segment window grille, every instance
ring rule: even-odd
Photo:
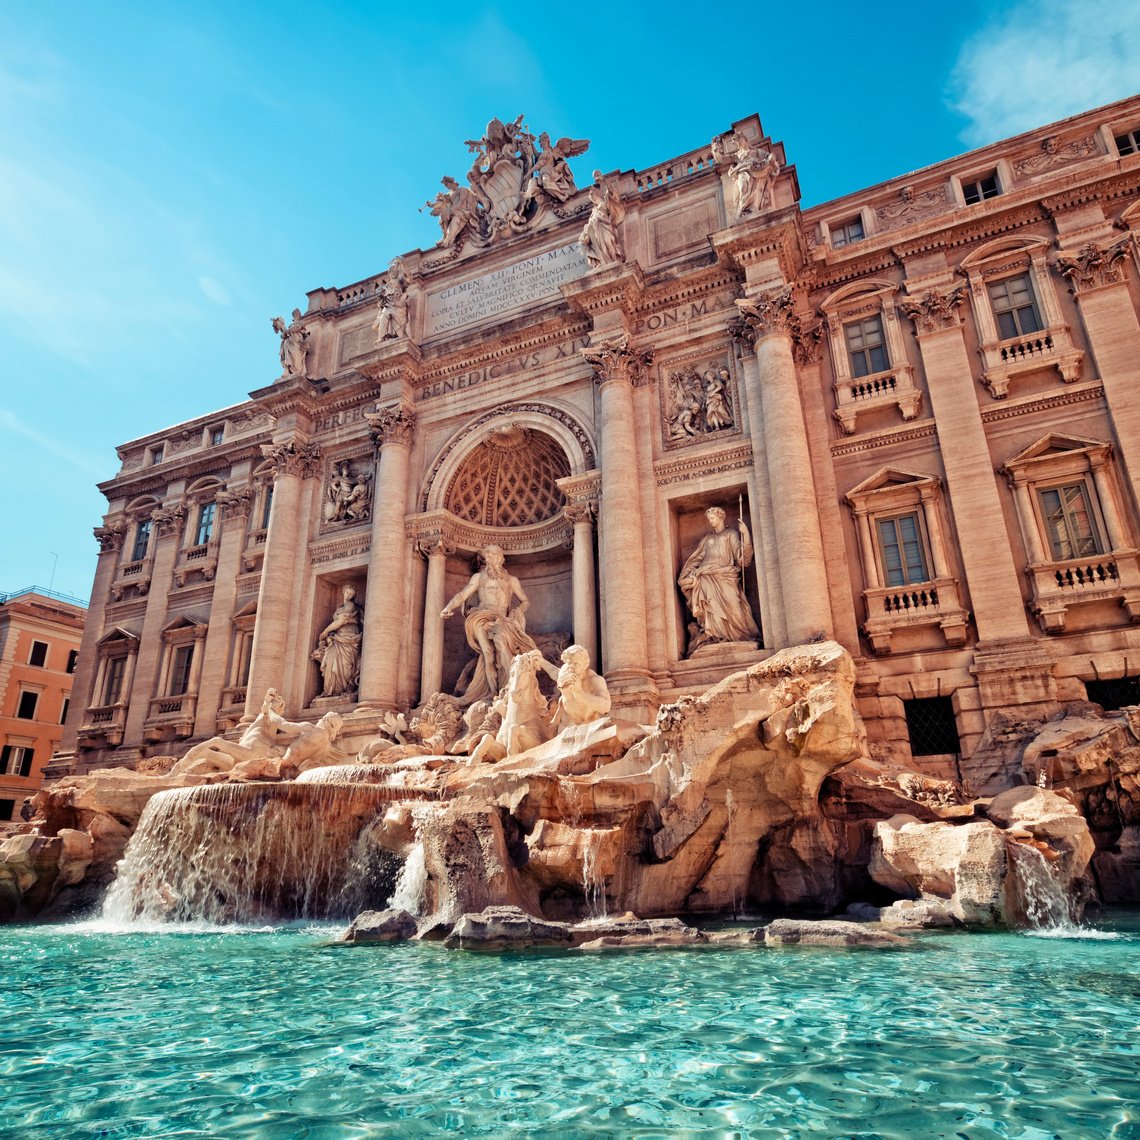
[[[912,756],[955,754],[960,753],[960,742],[955,721],[951,697],[933,697],[904,700],[904,705]]]
[[[1107,711],[1116,710],[1127,706],[1140,705],[1140,676],[1125,676],[1120,678],[1085,681],[1085,686],[1088,700],[1097,704]]]

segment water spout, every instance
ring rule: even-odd
[[[1032,930],[1077,930],[1072,918],[1069,899],[1064,888],[1041,851],[1031,845],[1011,840],[1007,845],[1010,862],[1010,871],[1025,924]]]

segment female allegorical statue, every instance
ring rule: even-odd
[[[355,601],[355,588],[347,583],[342,590],[342,603],[336,610],[330,623],[321,631],[313,657],[319,664],[322,676],[322,697],[354,696],[358,690],[362,636],[361,625],[362,611]]]

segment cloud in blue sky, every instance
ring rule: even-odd
[[[1136,93],[1140,88],[1140,5],[1131,0],[1023,0],[1003,8],[963,44],[950,81],[949,104],[969,120],[960,137],[971,146],[980,146]]]

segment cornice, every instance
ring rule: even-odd
[[[871,435],[837,441],[831,444],[830,449],[833,458],[889,446],[938,436],[934,420],[930,419],[909,427],[891,429]]]
[[[691,479],[702,474],[715,474],[730,470],[751,467],[753,460],[752,444],[745,442],[727,448],[721,447],[693,448],[681,458],[671,459],[654,464],[654,476],[656,485],[663,486]]]
[[[1101,381],[1097,380],[1068,386],[1056,392],[1008,403],[1004,401],[981,410],[982,423],[991,423],[1090,401],[1103,397],[1104,389]]]

